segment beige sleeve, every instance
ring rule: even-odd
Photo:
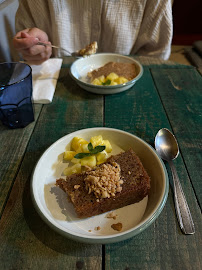
[[[15,24],[16,32],[20,31],[26,28],[31,28],[36,27],[42,30],[48,34],[50,41],[53,38],[52,33],[53,33],[52,24],[54,18],[53,6],[51,5],[49,0],[43,1],[45,0],[37,0],[33,1],[21,0],[20,2],[19,0],[19,5],[18,9],[16,13]]]
[[[134,52],[140,55],[144,55],[161,58],[165,60],[169,58],[170,54],[173,32],[172,11],[172,7],[171,0],[151,0],[147,1],[141,25],[139,31],[137,39],[133,48],[132,53]]]

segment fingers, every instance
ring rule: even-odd
[[[38,50],[33,48],[33,51],[32,49],[26,50],[25,50],[23,54],[25,60],[26,58],[27,62],[29,60],[34,60],[38,61],[42,59],[47,60],[49,58],[51,53],[50,48],[42,46],[44,47],[43,50],[45,51]],[[37,47],[40,46],[39,44]]]
[[[44,42],[48,44],[52,44],[48,41],[48,37],[46,33],[41,30],[37,28],[34,28],[30,29],[26,29],[17,33],[13,40],[13,42],[15,49],[21,53],[25,61],[31,61],[35,63],[40,63],[50,58],[50,57],[52,53],[52,48],[49,46],[37,45],[39,41]]]

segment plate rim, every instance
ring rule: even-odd
[[[166,168],[164,163],[158,154],[152,146],[145,141],[139,137],[129,132],[120,129],[104,127],[94,127],[90,128],[80,129],[65,135],[60,138],[48,147],[42,154],[38,160],[32,172],[30,184],[31,198],[33,202],[35,208],[42,219],[48,226],[61,235],[66,237],[80,242],[92,244],[105,244],[119,242],[130,238],[138,234],[143,231],[147,228],[155,221],[162,211],[166,203],[168,197],[169,189],[169,180]],[[79,233],[71,233],[59,228],[60,224],[55,225],[46,217],[40,208],[35,198],[34,189],[33,190],[34,174],[37,167],[44,155],[48,153],[52,148],[66,137],[72,135],[76,133],[93,130],[102,130],[114,131],[129,135],[135,137],[142,142],[147,145],[158,158],[162,166],[165,177],[165,187],[163,195],[160,203],[153,214],[143,223],[140,222],[140,225],[136,227],[135,232],[133,228],[125,231],[118,234],[102,236],[96,235],[89,235],[85,237]]]

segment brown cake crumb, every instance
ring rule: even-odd
[[[101,229],[101,228],[102,227],[98,226],[96,227],[95,228],[96,232],[97,231]]]
[[[107,218],[113,218],[114,220],[118,217],[117,216],[114,212],[111,212],[107,214],[106,217]]]
[[[121,231],[123,226],[122,223],[116,223],[118,224],[113,224],[112,223],[111,228],[117,231]]]

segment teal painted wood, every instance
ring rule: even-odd
[[[35,121],[24,128],[18,129],[10,129],[1,123],[0,124],[0,182],[0,218],[2,214],[6,203],[8,198],[14,182],[18,171],[21,165],[26,148],[35,126],[42,107],[42,105],[38,104],[34,106],[35,112]]]
[[[128,131],[142,138],[152,145],[156,132],[162,127],[171,128],[169,114],[166,114],[161,102],[161,94],[155,80],[154,84],[149,68],[145,68],[143,78],[130,90],[120,94],[105,97],[91,94],[80,89],[69,77],[67,69],[62,69],[54,98],[51,104],[43,106],[40,116],[28,145],[9,198],[0,223],[1,232],[0,237],[0,260],[2,269],[36,269],[40,267],[44,269],[102,269],[102,259],[104,269],[195,269],[201,269],[201,215],[189,177],[189,171],[185,170],[184,161],[181,156],[177,159],[176,164],[180,179],[184,179],[182,187],[186,187],[186,195],[190,204],[196,228],[196,234],[192,236],[185,236],[181,233],[176,219],[173,201],[172,184],[165,208],[157,220],[145,231],[133,238],[116,244],[106,245],[103,255],[101,245],[86,245],[66,239],[52,231],[40,218],[34,208],[30,198],[30,176],[36,163],[43,152],[59,138],[73,131],[84,128],[104,125]],[[157,69],[159,78],[163,70]]]
[[[103,125],[103,97],[91,94],[83,91],[69,79],[67,68],[61,71],[53,101],[50,105],[44,105],[39,119],[29,143],[24,158],[17,176],[0,223],[1,232],[0,237],[0,253],[1,269],[85,269],[101,269],[102,261],[102,245],[88,245],[75,242],[61,236],[49,228],[41,219],[35,210],[30,197],[30,178],[35,165],[42,154],[51,144],[63,136],[73,131],[84,128]]]
[[[201,231],[201,219],[200,210],[196,200],[195,195],[181,156],[178,157],[177,164],[177,168],[180,179],[183,179],[186,184],[186,193],[195,223],[196,229],[196,234],[192,236],[186,236],[182,234],[179,228],[174,208],[172,186],[172,178],[168,200],[164,209],[160,216],[147,230],[136,236],[126,241],[114,244],[106,245],[105,250],[106,255],[105,260],[106,269],[149,269],[163,269],[167,270],[174,269],[201,269],[201,251],[200,247]],[[132,89],[125,93],[106,97],[105,104],[105,125],[111,127],[118,128],[132,133],[138,136],[153,145],[154,138],[156,133],[160,128],[165,127],[170,129],[169,119],[165,112],[161,102],[161,98],[159,95],[149,69],[145,67],[143,77]],[[159,79],[164,70],[157,69]],[[167,165],[169,176],[171,178],[170,171]]]
[[[201,168],[202,160],[202,77],[195,68],[191,69],[165,69],[160,73],[155,69],[152,70],[152,75],[159,92],[163,105],[168,116],[170,123],[179,143],[180,150],[184,160],[187,169],[190,176],[190,180],[192,184],[198,201],[202,208],[202,184],[201,186],[202,172]],[[186,191],[186,185],[185,187],[185,193]]]

